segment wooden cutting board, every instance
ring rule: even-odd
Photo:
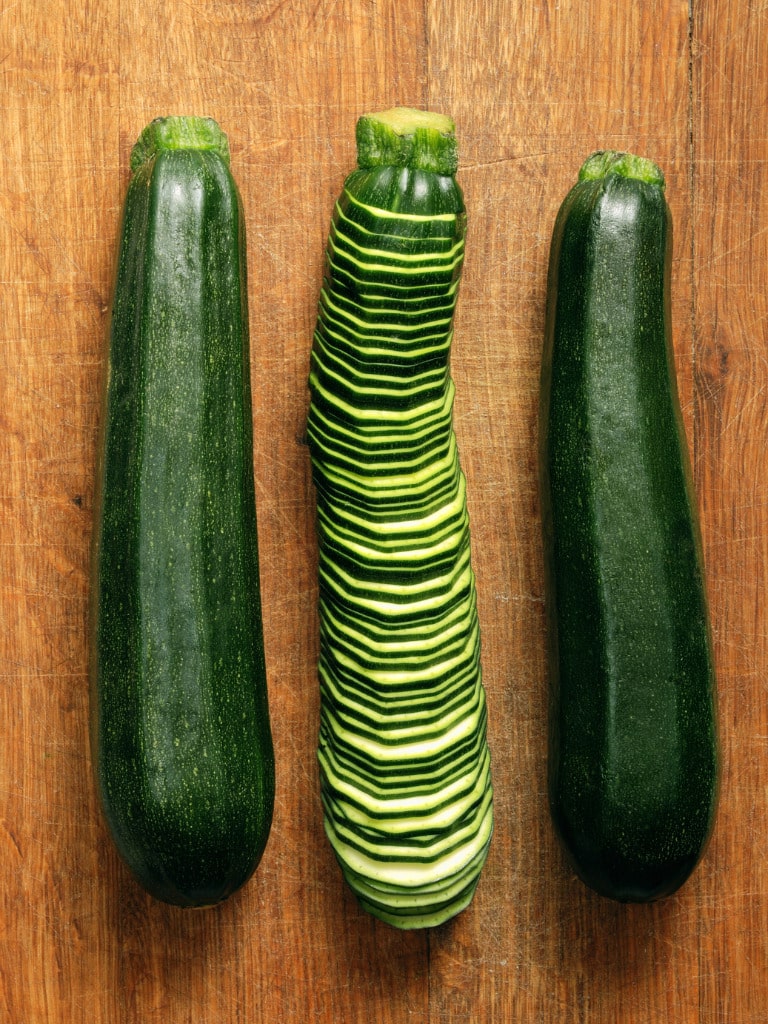
[[[647,4],[565,0],[412,0],[189,0],[185,3],[115,0],[10,0],[0,6],[0,503],[0,635],[2,722],[0,793],[0,1021],[10,1024],[282,1024],[505,1024],[509,1022],[751,1024],[768,1021],[768,628],[764,619],[768,542],[765,460],[768,408],[768,8],[763,0],[655,0]],[[308,362],[327,227],[334,199],[354,160],[354,124],[360,113],[397,104],[432,107],[456,118],[469,223],[466,262],[453,348],[457,433],[468,482],[496,795],[496,833],[473,906],[451,924],[429,933],[399,933],[362,914],[342,882],[322,830],[315,752],[318,713],[316,548],[308,456],[303,440]],[[276,817],[265,858],[248,886],[216,911],[183,912],[151,901],[118,861],[95,804],[88,748],[87,599],[94,456],[114,248],[131,144],[149,119],[167,113],[210,114],[228,132],[248,225],[256,470],[269,685],[278,769]],[[546,712],[542,582],[535,456],[537,392],[548,246],[555,212],[587,153],[610,146],[656,158],[666,173],[674,223],[674,342],[703,526],[718,668],[724,765],[718,826],[706,858],[680,894],[655,906],[623,908],[594,896],[572,877],[552,836],[545,800]]]

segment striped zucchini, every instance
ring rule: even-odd
[[[492,833],[492,793],[476,601],[465,493],[452,424],[453,385],[448,368],[454,314],[464,253],[465,207],[455,176],[457,153],[453,122],[444,116],[400,108],[360,118],[357,126],[358,168],[347,178],[333,215],[311,360],[308,433],[316,492],[319,542],[321,711],[319,748],[325,828],[345,877],[366,911],[401,929],[441,924],[466,907],[474,894]]]

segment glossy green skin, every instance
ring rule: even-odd
[[[274,796],[274,763],[268,711],[261,615],[253,469],[243,221],[237,191],[226,164],[214,152],[165,150],[135,170],[126,199],[112,314],[92,585],[92,748],[98,787],[107,820],[121,855],[146,889],[159,899],[186,907],[219,903],[248,879],[262,855],[270,829]]]
[[[540,414],[540,464],[549,638],[550,706],[549,796],[554,825],[579,876],[601,894],[622,901],[648,901],[670,894],[685,881],[701,856],[712,827],[718,775],[713,666],[697,519],[669,335],[669,285],[671,220],[661,187],[611,173],[604,179],[580,182],[566,198],[555,225],[551,254]]]

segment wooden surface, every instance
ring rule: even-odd
[[[8,0],[0,5],[0,653],[2,713],[0,793],[0,1022],[11,1024],[282,1024],[430,1024],[536,1022],[755,1024],[768,1021],[768,638],[764,597],[768,570],[768,7],[764,0],[657,0],[635,5],[606,0],[274,0],[143,0]],[[496,794],[496,833],[473,907],[434,933],[399,933],[362,914],[344,886],[322,831],[315,752],[318,711],[315,543],[308,455],[302,439],[307,401],[306,379],[325,237],[334,198],[353,163],[357,115],[397,103],[433,108],[455,117],[470,225],[453,354],[457,434],[468,480]],[[182,912],[151,901],[119,864],[99,814],[89,773],[86,625],[95,438],[115,240],[132,142],[151,117],[169,113],[211,114],[227,132],[247,214],[257,486],[269,685],[278,770],[276,817],[259,873],[242,892],[216,911]],[[626,148],[657,159],[666,173],[674,222],[674,340],[702,516],[718,670],[724,763],[720,817],[706,858],[680,894],[656,906],[623,908],[593,896],[570,875],[552,835],[545,802],[545,695],[542,582],[535,458],[536,408],[547,254],[554,215],[584,156],[601,147]]]

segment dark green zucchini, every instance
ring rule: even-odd
[[[464,251],[465,207],[455,176],[457,161],[453,123],[446,117],[402,108],[360,118],[357,128],[359,168],[347,178],[333,216],[311,364],[308,433],[316,489],[319,539],[321,716],[319,750],[326,831],[347,880],[364,908],[400,929],[434,926],[459,913],[472,899],[488,849],[493,819],[485,702],[481,679],[475,586],[470,561],[464,478],[459,466],[451,418],[453,391],[448,365],[453,318]]]
[[[247,881],[262,855],[270,830],[274,793],[274,769],[263,650],[253,466],[244,226],[239,196],[230,172],[227,139],[214,121],[192,117],[159,119],[147,127],[134,148],[123,218],[111,318],[102,446],[96,506],[92,595],[92,751],[98,788],[105,815],[119,852],[146,889],[159,899],[184,906],[214,905]]]
[[[550,704],[549,795],[554,826],[580,878],[601,894],[622,901],[648,901],[673,893],[695,868],[710,834],[716,805],[718,769],[713,662],[696,505],[679,402],[670,337],[670,268],[672,229],[662,174],[654,163],[631,155],[608,152],[590,156],[560,210],[552,236],[540,412],[540,467],[549,641]]]

